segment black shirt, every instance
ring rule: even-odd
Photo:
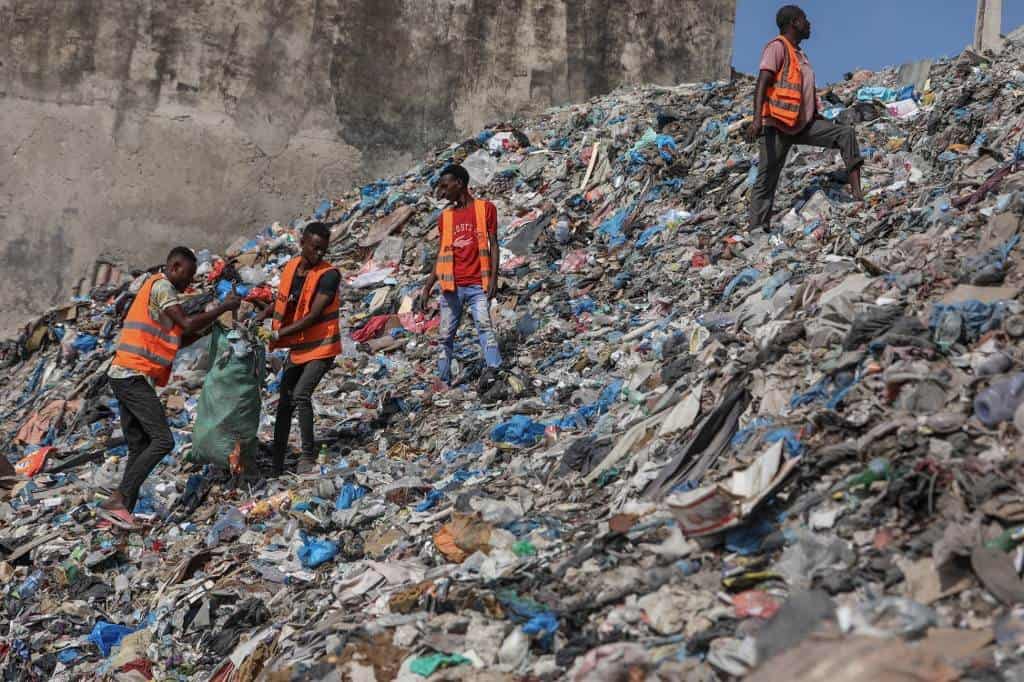
[[[330,296],[328,303],[332,302],[337,293],[340,286],[340,273],[335,269],[331,269],[324,273],[320,278],[317,284],[316,293],[324,293]],[[295,308],[297,304],[306,280],[306,275],[301,275],[296,271],[292,281],[286,313],[286,319],[293,319]]]

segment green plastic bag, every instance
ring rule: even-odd
[[[227,330],[214,323],[209,352],[211,366],[205,378],[197,406],[193,434],[193,446],[188,459],[192,461],[207,462],[228,468],[230,455],[238,444],[243,463],[255,463],[258,450],[258,433],[261,411],[261,389],[265,376],[265,350],[258,341],[248,342],[240,333]]]

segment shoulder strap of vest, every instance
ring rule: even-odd
[[[475,216],[478,233],[487,235],[487,201],[480,199],[476,199],[474,202]]]
[[[442,246],[445,246],[445,242],[451,242],[454,220],[454,213],[453,209],[449,208],[442,211],[441,218],[441,234]]]

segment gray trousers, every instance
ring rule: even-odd
[[[290,359],[284,370],[280,387],[280,394],[275,421],[272,455],[275,468],[280,469],[284,467],[293,414],[298,411],[302,448],[302,457],[313,460],[316,456],[314,422],[312,395],[320,382],[334,364],[334,358],[316,359],[300,364],[293,364]]]
[[[765,126],[759,145],[759,158],[757,179],[751,191],[750,208],[750,229],[769,229],[776,189],[790,149],[793,145],[806,145],[839,150],[848,172],[857,168],[863,163],[854,127],[847,125],[841,125],[831,121],[817,119],[808,124],[801,132],[794,135],[787,135],[770,126]]]

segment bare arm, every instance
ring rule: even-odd
[[[496,233],[489,233],[488,243],[489,257],[492,265],[490,271],[487,293],[488,299],[493,299],[497,295],[498,278],[498,274],[500,263],[500,250]]]
[[[768,87],[770,86],[775,76],[774,72],[767,70],[761,70],[759,74],[755,89],[753,121],[748,131],[748,139],[752,141],[756,140],[760,135],[763,129],[763,120],[762,113]]]
[[[303,331],[314,325],[320,318],[324,310],[334,297],[330,294],[322,292],[318,292],[314,297],[310,311],[306,316],[286,327],[281,328],[278,333],[278,337],[283,337],[292,335]]]
[[[275,306],[273,301],[263,307],[261,311],[257,315],[255,318],[255,323],[257,324],[261,323],[269,317],[270,317],[273,312]]]
[[[440,254],[440,246],[438,253],[435,257],[435,264],[431,269],[430,273],[421,291],[419,301],[420,309],[425,311],[429,302],[430,293],[437,281],[436,267],[436,261]]]
[[[236,295],[232,294],[227,296],[221,304],[208,311],[189,316],[185,314],[183,307],[179,304],[171,305],[163,311],[174,324],[181,327],[186,338],[190,336],[194,338],[213,323],[217,318],[225,312],[238,309],[241,299]]]

